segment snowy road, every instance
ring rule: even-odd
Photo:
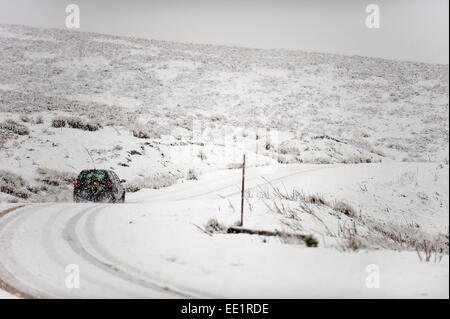
[[[31,205],[13,212],[2,218],[0,247],[1,251],[0,275],[4,282],[25,296],[42,298],[55,297],[134,297],[161,297],[213,297],[207,293],[165,283],[139,269],[124,264],[100,245],[93,228],[100,214],[107,214],[112,207],[108,204],[58,204]],[[221,180],[216,185],[205,187],[205,183],[197,183],[159,192],[155,196],[140,195],[131,200],[135,202],[154,201],[173,201],[213,196],[228,190],[227,197],[239,193],[234,191],[239,171],[229,177]],[[77,265],[85,275],[80,289],[68,289],[65,285],[65,281],[70,272],[70,265]],[[279,176],[273,180],[281,178],[319,169],[320,168],[305,168]],[[261,177],[257,169],[249,172],[248,180],[250,184]],[[136,205],[120,205],[120,211],[136,209]]]
[[[47,205],[35,205],[20,210],[6,217],[2,224],[2,278],[8,278],[9,284],[20,291],[32,296],[41,298],[52,297],[98,296],[113,297],[125,296],[130,297],[150,297],[163,296],[170,297],[187,295],[175,290],[168,290],[163,286],[149,279],[136,278],[122,271],[109,262],[106,257],[97,253],[102,248],[95,246],[95,238],[86,222],[88,219],[92,224],[97,213],[107,209],[107,205],[45,204]],[[73,264],[83,270],[84,283],[80,289],[69,289],[65,288],[66,267]],[[15,274],[11,274],[9,270],[13,270]]]
[[[50,298],[119,298],[157,298],[264,297],[329,297],[333,296],[376,297],[448,296],[448,256],[441,264],[431,265],[417,263],[416,253],[376,252],[354,254],[275,243],[263,246],[260,240],[224,235],[208,237],[193,225],[201,225],[212,214],[221,198],[238,199],[239,171],[227,171],[202,177],[199,181],[189,181],[161,190],[146,190],[130,195],[125,204],[89,204],[55,203],[27,205],[0,217],[0,280],[25,297]],[[284,167],[264,177],[274,182],[298,183],[300,176],[305,182],[314,175],[314,180],[321,180],[321,175],[328,170],[339,170],[339,166],[302,165]],[[374,263],[384,266],[383,289],[371,290],[365,289],[366,266]],[[251,187],[264,182],[259,171],[249,169],[247,183]],[[74,266],[79,270],[80,288],[67,287],[67,278],[72,278]],[[255,217],[249,216],[249,223],[254,222]],[[335,282],[324,290],[331,279]]]

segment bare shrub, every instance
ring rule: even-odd
[[[284,155],[278,155],[277,158],[277,162],[281,164],[290,164],[288,163],[294,162],[286,156]]]
[[[75,173],[67,172],[63,172],[52,169],[44,168],[38,168],[37,171],[38,175],[37,181],[39,181],[46,185],[51,186],[55,186],[72,185],[72,184],[75,180],[77,176]]]
[[[294,189],[288,192],[285,186],[283,190],[279,189],[281,188],[276,187],[266,180],[272,191],[272,195],[266,188],[265,190],[260,187],[258,188],[261,194],[266,196],[266,198],[278,198],[284,200],[292,201],[296,201],[318,205],[328,206],[331,207],[330,203],[324,199],[323,195],[318,193],[314,194],[306,195],[301,191]]]
[[[75,179],[76,175],[70,172],[62,172],[51,169],[46,169],[42,168],[37,170],[38,176],[35,180],[40,183],[36,185],[30,185],[28,181],[16,174],[2,170],[0,172],[0,191],[15,197],[19,200],[25,200],[31,202],[64,201],[69,200],[71,197],[72,184]]]
[[[415,249],[417,243],[427,237],[427,235],[414,227],[411,227],[411,225],[400,225],[386,222],[382,222],[371,219],[366,219],[365,223],[368,228],[375,232],[377,236],[374,241],[378,242],[378,244],[383,246],[387,248],[396,249]]]
[[[96,131],[103,127],[100,123],[94,122],[85,121],[84,119],[77,117],[59,117],[52,120],[52,127],[56,128],[67,127],[84,130],[85,131]]]
[[[55,170],[46,168],[38,168],[37,171],[36,183],[31,184],[25,179],[18,175],[4,170],[0,170],[0,191],[15,197],[12,201],[17,202],[21,201],[32,202],[53,202],[70,201],[72,198],[72,186],[76,177],[76,173]]]
[[[304,240],[305,243],[307,247],[317,247],[318,245],[318,241],[315,237],[311,235],[307,235],[305,239]]]
[[[29,130],[26,126],[15,121],[10,119],[8,119],[1,123],[0,124],[0,128],[8,130],[16,134],[21,135],[29,135],[30,131]]]
[[[133,136],[138,138],[147,139],[151,138],[151,134],[147,130],[140,128],[135,128],[137,129],[133,129],[132,134],[133,132]]]
[[[150,121],[145,125],[138,124],[133,127],[132,132],[134,137],[145,139],[155,138],[156,139],[161,138],[162,135],[168,133],[166,128],[162,127],[161,125],[154,121]]]
[[[443,253],[444,253],[442,248],[436,240],[427,240],[425,239],[421,241],[416,243],[416,247],[415,248],[417,253],[420,260],[421,261],[429,262],[433,260],[435,262],[439,262],[441,261],[443,257]]]
[[[435,235],[428,234],[418,229],[415,223],[399,224],[378,221],[370,218],[365,218],[362,224],[371,232],[371,236],[367,237],[367,241],[373,247],[379,247],[397,250],[415,250],[419,253],[423,253],[425,257],[424,261],[430,253],[437,254],[449,254],[449,241],[448,234],[444,234],[440,233]]]
[[[337,212],[341,213],[345,215],[353,218],[358,217],[358,214],[355,208],[345,201],[339,200],[340,201],[336,201],[332,204],[331,208]]]
[[[278,188],[272,187],[270,190],[259,187],[258,194],[260,198],[273,199],[269,204],[264,202],[271,212],[281,215],[285,218],[285,224],[290,227],[295,226],[299,223],[301,213],[306,213],[315,217],[323,226],[327,235],[340,238],[340,248],[344,250],[357,250],[363,248],[384,248],[398,250],[415,250],[422,247],[420,251],[425,253],[431,249],[429,246],[421,246],[423,242],[432,240],[433,243],[432,250],[447,253],[449,249],[449,243],[448,236],[440,235],[434,238],[418,229],[414,224],[400,225],[392,223],[378,221],[367,217],[363,219],[361,214],[350,204],[343,200],[327,201],[322,195],[318,194],[305,195],[304,193],[295,190],[289,191],[282,191]],[[343,224],[339,224],[337,235],[332,233],[327,225],[313,210],[314,205],[327,207],[338,213],[346,216],[351,219]],[[357,223],[368,233],[363,235],[358,233]],[[298,203],[298,207],[294,207],[285,201],[293,201]],[[428,253],[424,257],[425,261]]]
[[[312,204],[319,205],[329,206],[329,203],[324,199],[323,195],[319,194],[310,194],[312,195],[308,195],[303,198],[304,201]]]
[[[202,161],[206,160],[207,158],[206,154],[203,150],[199,150],[199,153],[197,155],[201,160]]]
[[[282,201],[272,200],[272,206],[268,204],[265,201],[264,203],[269,209],[271,211],[277,214],[278,214],[289,217],[290,218],[295,219],[296,215],[296,212],[291,208],[285,205]]]
[[[349,226],[347,223],[339,224],[338,227],[338,236],[341,240],[339,244],[341,249],[345,251],[348,250],[356,251],[367,246],[359,235],[357,230],[356,223],[353,221]]]
[[[21,199],[28,199],[32,194],[30,190],[31,189],[29,183],[19,175],[4,170],[0,170],[0,192],[2,192]]]
[[[221,223],[215,218],[210,218],[206,223],[204,226],[205,231],[211,233],[226,233],[227,229],[228,228]]]
[[[186,178],[188,180],[198,180],[199,175],[196,169],[192,168],[191,167],[188,171]]]
[[[267,187],[257,186],[251,195],[266,200],[270,202],[263,201],[269,211],[282,216],[282,223],[293,229],[301,227],[300,220],[301,214],[304,213],[314,216],[325,229],[325,234],[338,239],[339,248],[343,250],[357,250],[363,248],[380,248],[398,250],[416,250],[423,260],[440,259],[439,254],[449,254],[449,238],[448,234],[431,235],[419,230],[416,223],[399,224],[376,220],[367,216],[363,217],[361,213],[347,201],[341,200],[328,201],[320,194],[313,194],[307,195],[300,191],[294,189],[289,191],[274,186],[269,182]],[[315,213],[314,206],[322,206],[339,214],[331,214],[340,219],[341,214],[349,218],[343,224],[339,224],[337,234],[331,232],[326,222]],[[295,202],[299,205],[294,208],[291,202]],[[357,229],[362,230],[360,234]]]
[[[66,119],[66,121],[69,127],[77,129],[81,129],[85,131],[96,131],[103,127],[100,123],[90,122],[84,120],[78,117],[71,117]]]
[[[66,122],[65,119],[59,118],[57,118],[52,120],[52,127],[57,128],[61,128],[66,126]]]
[[[270,199],[272,198],[272,194],[269,188],[265,187],[258,186],[256,192],[256,196],[261,199]]]
[[[126,163],[121,162],[121,163],[116,164],[123,167],[128,167],[130,166]]]

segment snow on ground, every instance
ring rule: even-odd
[[[76,32],[1,25],[0,36],[0,212],[24,202],[27,206],[0,217],[0,278],[19,290],[38,297],[324,297],[387,298],[391,297],[448,298],[449,167],[448,162],[448,66],[303,52],[262,50],[186,44]],[[90,167],[112,169],[127,181],[127,202],[121,205],[71,203],[72,182],[79,171]],[[242,154],[246,154],[245,228],[277,232],[276,236],[225,233],[239,221]],[[67,264],[80,265],[82,282],[81,290],[68,290],[64,284]],[[380,272],[380,289],[368,289],[365,282],[374,264]],[[292,234],[309,236],[307,241]],[[318,247],[305,247],[315,241]]]
[[[5,25],[1,26],[2,34],[13,34],[18,36],[1,38],[0,85],[2,92],[1,112],[38,113],[58,108],[65,113],[100,118],[105,107],[120,111],[108,112],[110,123],[132,128],[134,121],[125,119],[140,117],[150,118],[170,131],[180,126],[189,129],[183,122],[197,120],[253,129],[257,127],[269,127],[278,131],[294,133],[290,139],[278,141],[296,145],[280,161],[294,163],[302,162],[337,161],[350,162],[385,159],[412,161],[448,162],[448,66],[394,61],[362,57],[277,50],[263,50],[176,43],[75,32],[67,30],[50,30]],[[314,153],[304,157],[302,153],[318,147],[317,135],[334,138],[321,147],[321,151],[334,155],[316,158]],[[354,156],[340,156],[339,148],[349,149]],[[34,41],[41,38],[48,38],[54,41]],[[79,101],[70,105],[64,99]],[[25,45],[27,53],[22,53]]]
[[[129,200],[138,202],[147,201],[146,205],[136,204],[133,215],[121,215],[117,220],[104,215],[94,225],[100,244],[129,265],[137,265],[150,272],[156,267],[160,278],[173,281],[189,282],[188,286],[200,289],[208,287],[207,291],[219,296],[236,297],[353,297],[361,298],[372,297],[443,297],[448,296],[448,255],[440,263],[427,267],[420,262],[416,252],[372,251],[363,250],[358,253],[339,253],[322,241],[326,234],[313,233],[319,240],[319,249],[283,243],[280,239],[249,235],[214,234],[211,238],[185,221],[187,217],[191,223],[203,227],[211,216],[226,225],[233,225],[239,218],[239,171],[230,174],[212,173],[201,177],[199,183],[191,181],[173,186],[166,190],[142,191],[133,195]],[[261,175],[259,169],[250,169],[248,173],[248,190],[266,186],[269,179],[274,187],[282,184],[289,192],[293,187],[310,192],[321,191],[324,197],[344,198],[362,205],[361,210],[363,215],[383,219],[401,225],[407,220],[415,221],[429,232],[448,231],[448,166],[437,173],[439,177],[433,182],[424,180],[419,184],[409,179],[398,181],[406,172],[417,171],[425,173],[436,168],[428,164],[411,164],[405,168],[400,164],[394,163],[390,165],[375,164],[339,166],[299,165],[284,166],[272,173]],[[358,184],[371,179],[371,189],[376,189],[373,194],[395,200],[385,196],[395,188],[403,192],[412,205],[419,200],[414,197],[419,190],[442,190],[446,193],[432,216],[424,216],[401,205],[392,208],[391,217],[381,216],[384,212],[382,203],[360,198]],[[254,229],[283,229],[283,218],[263,207],[258,207],[261,202],[250,199],[252,208],[246,205],[245,226]],[[371,264],[377,264],[383,272],[381,289],[373,290],[365,287],[366,269]],[[302,232],[310,233],[318,223],[301,215]],[[155,265],[155,260],[164,259],[166,265],[161,269]],[[161,251],[154,246],[156,241],[162,241]],[[114,234],[114,238],[108,237],[107,233]],[[117,229],[111,233],[107,231],[111,228]],[[138,244],[145,237],[147,242]],[[126,230],[133,227],[132,233]]]
[[[119,205],[101,204],[40,204],[10,213],[1,220],[3,239],[0,243],[0,254],[6,257],[2,262],[1,275],[11,272],[17,275],[9,282],[21,291],[40,297],[153,297],[295,298],[448,298],[449,260],[447,254],[441,255],[440,261],[421,262],[416,251],[405,248],[397,250],[365,248],[341,251],[325,238],[331,235],[312,231],[320,224],[303,212],[297,216],[303,225],[297,232],[314,235],[319,241],[318,248],[308,247],[299,242],[290,242],[278,237],[216,232],[208,233],[206,226],[211,217],[228,226],[239,220],[239,190],[239,175],[237,171],[209,173],[196,181],[187,181],[161,190],[144,190],[130,195],[126,204]],[[366,179],[369,171],[379,174],[380,169],[388,176],[395,167],[387,169],[378,164],[372,164],[364,170],[358,169],[359,165],[342,166],[336,165],[289,165],[268,174],[261,174],[257,168],[248,169],[249,189],[268,182],[289,185],[298,180],[313,182],[322,179],[324,175],[337,176],[346,173],[347,167],[356,168],[351,179],[329,181],[327,188],[351,192],[355,182]],[[250,200],[253,208],[246,207],[244,226],[257,229],[281,228],[290,217],[280,215],[268,209],[257,209],[258,202]],[[80,289],[69,289],[65,286],[66,268],[70,263],[80,267]],[[379,288],[370,288],[369,279],[374,266],[379,272]],[[442,212],[432,219],[448,225],[448,212]],[[331,218],[346,219],[343,214]],[[447,185],[443,178],[440,183]],[[394,222],[402,223],[400,218]]]
[[[390,297],[448,297],[448,256],[440,263],[427,266],[419,262],[415,252],[376,252],[340,253],[332,249],[317,249],[285,244],[269,239],[266,243],[262,237],[251,238],[251,235],[218,235],[211,238],[195,229],[192,225],[182,222],[183,218],[182,214],[199,215],[196,219],[200,222],[201,214],[206,219],[209,213],[207,204],[187,208],[186,202],[181,202],[177,205],[160,204],[157,209],[155,205],[141,206],[130,216],[121,215],[118,221],[104,215],[96,223],[96,231],[100,245],[119,260],[126,261],[120,268],[129,269],[133,265],[150,273],[156,273],[164,281],[182,284],[220,297],[257,298],[323,298],[334,297],[345,298]],[[380,267],[382,284],[379,290],[369,289],[364,285],[367,275],[366,268],[373,263]],[[114,238],[104,237],[111,232],[103,228],[102,224],[113,230]]]

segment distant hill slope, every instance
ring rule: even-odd
[[[133,128],[137,123],[148,124],[159,134],[168,134],[172,128],[182,127],[190,131],[192,119],[251,128],[256,127],[268,127],[292,133],[288,139],[280,141],[284,146],[280,162],[305,161],[304,152],[309,152],[316,146],[317,137],[326,137],[329,143],[317,151],[339,153],[336,144],[350,146],[378,157],[410,161],[448,161],[449,65],[403,62],[372,58],[282,50],[267,50],[207,45],[185,44],[52,29],[42,29],[0,24],[0,112],[27,113],[49,112],[74,114],[112,124]]]

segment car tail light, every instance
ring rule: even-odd
[[[110,189],[112,188],[112,184],[109,180],[107,183],[107,188]]]
[[[78,181],[75,181],[74,186],[75,189],[79,188],[78,187]]]

